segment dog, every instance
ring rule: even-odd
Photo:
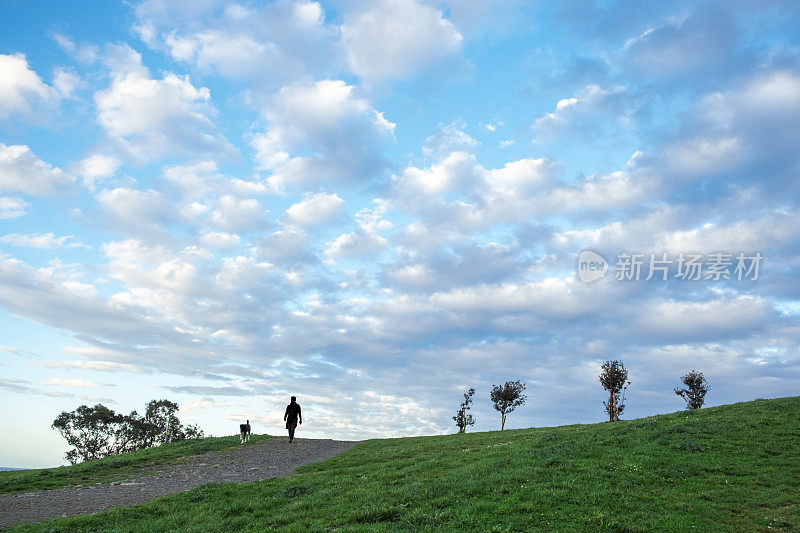
[[[246,424],[240,424],[240,444],[242,444],[249,441],[251,431],[251,427],[248,419]]]

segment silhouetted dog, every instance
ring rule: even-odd
[[[240,444],[242,444],[249,441],[250,434],[251,430],[251,427],[248,419],[246,424],[240,424]]]

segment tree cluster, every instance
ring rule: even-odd
[[[133,411],[127,415],[117,413],[100,403],[92,407],[83,405],[70,412],[63,411],[51,424],[67,441],[72,448],[66,454],[66,459],[72,464],[91,459],[99,458],[151,447],[165,443],[187,439],[204,437],[203,431],[195,425],[183,426],[177,416],[178,404],[164,399],[151,401],[146,405],[144,417]]]
[[[523,393],[527,385],[518,380],[516,381],[508,381],[501,385],[493,385],[490,394],[490,399],[493,403],[493,407],[501,414],[501,431],[503,430],[508,414],[515,410],[519,406],[525,403],[526,397]],[[475,421],[474,417],[467,412],[471,409],[472,397],[476,391],[471,387],[464,395],[464,400],[453,418],[459,430],[458,433],[465,433],[467,426],[474,425]]]

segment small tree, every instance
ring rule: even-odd
[[[200,439],[204,438],[204,431],[196,424],[186,426],[185,431],[185,439]]]
[[[675,393],[686,401],[687,405],[687,409],[699,409],[703,406],[705,396],[710,387],[702,372],[692,371],[682,376],[681,380],[687,388],[683,389],[674,388]]]
[[[506,420],[508,414],[513,411],[519,406],[525,403],[527,397],[523,394],[526,385],[518,380],[513,382],[507,381],[503,386],[497,385],[493,385],[490,395],[491,400],[495,409],[501,413],[501,431],[503,430]]]
[[[470,388],[464,395],[464,400],[460,405],[460,407],[453,419],[459,429],[458,433],[466,433],[466,427],[474,425],[475,421],[473,416],[467,412],[471,409],[472,397],[475,392],[474,388]]]
[[[609,398],[608,402],[604,402],[604,406],[611,422],[619,420],[619,416],[624,410],[625,392],[630,383],[627,379],[628,373],[622,361],[606,361],[601,365],[602,371],[598,378],[605,390],[609,391]]]

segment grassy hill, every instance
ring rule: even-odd
[[[104,458],[87,461],[73,466],[65,466],[53,468],[4,471],[0,471],[0,493],[10,493],[52,489],[127,479],[144,471],[179,461],[188,456],[224,451],[239,446],[240,440],[239,435],[226,437],[212,437],[201,439],[180,441],[151,448]],[[253,435],[250,440],[254,442],[273,437]]]
[[[619,422],[444,436],[366,441],[336,458],[302,468],[291,478],[267,480],[246,485],[214,484],[131,508],[118,509],[91,516],[56,520],[39,526],[22,526],[17,531],[219,531],[279,529],[287,531],[386,531],[409,530],[524,531],[536,530],[707,531],[800,531],[800,397],[758,401]]]

